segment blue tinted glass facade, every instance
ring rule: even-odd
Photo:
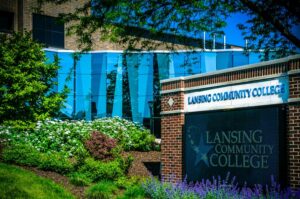
[[[51,62],[55,54],[59,56],[61,68],[59,69],[57,78],[58,84],[56,90],[61,91],[66,84],[70,90],[66,101],[65,106],[62,110],[63,115],[68,118],[92,120],[92,119],[110,116],[118,116],[132,120],[149,126],[150,118],[154,118],[159,117],[160,108],[159,103],[159,81],[165,79],[209,72],[259,62],[259,54],[253,53],[246,55],[241,51],[191,52],[147,52],[133,53],[111,52],[93,52],[81,54],[76,61],[73,52],[49,50],[46,49],[46,54]],[[153,110],[150,106],[150,102],[154,103]]]

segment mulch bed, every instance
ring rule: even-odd
[[[151,174],[147,169],[144,164],[144,163],[151,162],[160,162],[160,157],[161,153],[159,151],[141,152],[136,151],[133,151],[129,152],[125,152],[124,154],[125,156],[130,155],[134,156],[134,160],[131,167],[130,168],[128,174],[130,176],[138,176],[149,177]]]

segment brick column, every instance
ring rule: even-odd
[[[287,137],[288,145],[287,143],[288,165],[288,174],[289,184],[293,187],[300,187],[300,60],[299,59],[290,62],[289,81],[289,91],[290,93],[289,98],[289,102],[287,116],[288,123],[287,128]]]
[[[184,116],[183,112],[184,106],[184,94],[181,90],[170,94],[166,93],[165,95],[162,91],[162,110],[163,118],[162,116],[161,143],[161,171],[163,180],[174,182],[180,181],[182,180],[183,172],[182,174],[183,168],[182,150],[183,144],[183,134]],[[177,83],[177,89],[183,88],[185,82],[181,81]],[[170,88],[169,86],[164,90],[168,90]]]

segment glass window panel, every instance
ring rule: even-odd
[[[203,52],[201,58],[201,72],[204,73],[215,71],[216,71],[216,53],[214,52]]]
[[[249,64],[259,63],[261,61],[260,58],[260,53],[250,52],[249,57]]]
[[[173,59],[173,64],[174,72],[172,71],[170,72],[170,76],[176,77],[183,76],[184,76],[185,72],[185,62],[184,64],[185,54],[183,53],[173,53],[171,56],[172,61]]]
[[[167,54],[157,54],[157,62],[158,66],[159,78],[161,80],[169,78],[169,55]]]
[[[233,61],[232,58],[233,55],[232,52],[218,52],[216,55],[216,66],[217,70],[225,69],[227,68],[231,68],[233,66],[232,61]]]
[[[73,112],[73,108],[74,96],[69,94],[66,99],[66,102],[64,104],[65,107],[62,108],[61,111],[63,115],[64,116],[70,118],[72,117]]]
[[[51,46],[55,47],[64,48],[64,24],[60,24],[56,23],[57,18],[38,14],[33,14],[33,25],[32,23],[33,38],[46,45],[47,46]]]
[[[130,54],[126,55],[126,61],[128,73],[128,77],[129,89],[130,95],[132,120],[134,121],[138,121],[138,102],[137,98],[138,92],[138,54]]]
[[[233,52],[233,65],[234,67],[238,66],[247,65],[249,62],[249,57],[242,52]]]
[[[185,76],[196,74],[202,73],[201,72],[201,54],[199,53],[186,53],[185,60],[184,58],[185,68]]]

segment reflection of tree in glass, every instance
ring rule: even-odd
[[[161,131],[161,120],[160,116],[161,108],[161,98],[160,93],[161,89],[159,75],[159,69],[157,57],[157,54],[154,54],[153,59],[153,111],[154,123],[153,121],[154,128],[154,132],[157,133]],[[154,135],[157,137],[159,137],[159,135]]]
[[[107,91],[107,103],[106,110],[107,116],[112,116],[113,107],[114,99],[114,95],[116,84],[116,80],[117,70],[115,69],[113,69],[111,72],[107,73],[107,79],[106,83]],[[115,68],[117,68],[117,64],[115,64],[114,67]]]
[[[126,59],[127,55],[128,54],[124,53],[122,59],[122,64],[123,68],[122,73],[122,106],[122,116],[127,119],[132,120],[132,113],[130,99],[130,94],[129,83],[128,72],[127,61]]]

